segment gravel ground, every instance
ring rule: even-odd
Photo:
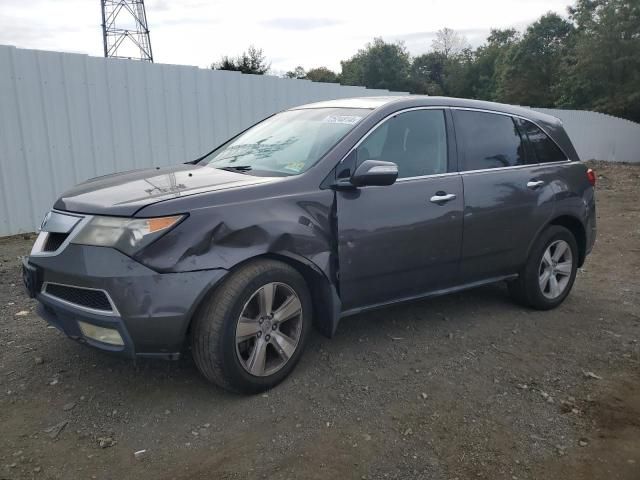
[[[140,361],[136,364],[111,357],[68,340],[37,317],[21,286],[18,257],[28,252],[34,236],[0,238],[0,479],[111,479],[376,478],[423,479],[640,479],[640,166],[594,164],[599,174],[598,244],[578,276],[573,292],[560,308],[547,312],[528,311],[511,303],[502,284],[344,319],[333,341],[314,334],[299,366],[288,380],[267,394],[248,397],[230,395],[204,382],[188,355],[178,362]]]

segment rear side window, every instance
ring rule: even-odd
[[[526,134],[537,158],[537,161],[541,163],[560,161],[568,160],[564,154],[548,135],[533,123],[524,119],[520,119],[519,122],[521,130]]]
[[[460,110],[453,110],[457,140],[463,151],[461,170],[464,171],[488,169],[522,165],[526,163],[525,147],[517,127],[512,117],[505,115],[481,112]]]
[[[398,178],[404,178],[445,173],[447,169],[447,140],[444,111],[437,109],[423,109],[400,113],[391,117],[373,131],[356,149],[357,165],[366,160],[382,160],[396,163],[398,167]]]

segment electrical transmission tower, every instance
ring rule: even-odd
[[[153,62],[149,31],[145,11],[144,0],[101,0],[104,53],[105,57],[122,58]]]

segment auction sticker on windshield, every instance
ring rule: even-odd
[[[288,164],[283,168],[295,172],[299,172],[305,167],[305,163],[303,162],[293,162]]]
[[[347,115],[328,115],[323,121],[323,123],[346,124],[351,125],[355,124],[363,118],[361,116]]]

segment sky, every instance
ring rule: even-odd
[[[444,27],[451,28],[464,35],[473,47],[481,45],[491,28],[513,27],[522,30],[544,13],[551,11],[564,15],[570,2],[566,0],[418,0],[370,1],[324,0],[315,3],[298,0],[145,0],[155,62],[206,67],[224,55],[236,56],[252,44],[264,50],[274,73],[282,73],[299,65],[307,69],[324,65],[339,72],[340,60],[347,59],[375,37],[381,37],[387,41],[403,41],[411,54],[416,55],[429,51],[435,32]],[[103,55],[100,0],[0,0],[0,43],[25,48]]]

